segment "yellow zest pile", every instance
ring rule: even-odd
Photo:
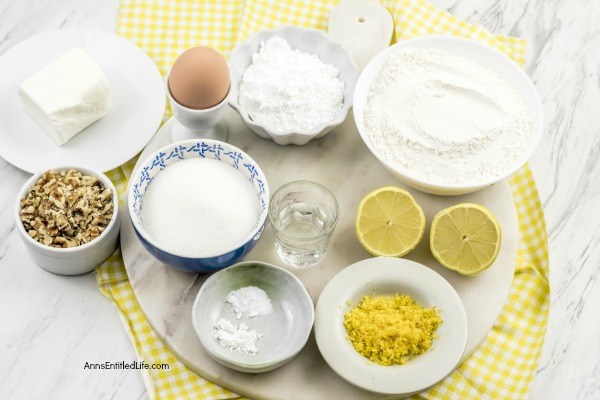
[[[436,329],[441,325],[442,320],[436,308],[424,308],[414,301],[411,296],[397,294],[393,296],[383,297],[364,296],[358,305],[344,315],[344,323],[350,342],[359,353],[374,362],[381,365],[403,364],[427,351],[432,345]]]

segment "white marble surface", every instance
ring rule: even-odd
[[[497,33],[521,36],[529,41],[528,70],[542,97],[546,119],[546,132],[531,162],[547,218],[551,257],[552,304],[546,341],[531,394],[531,399],[600,399],[600,326],[596,313],[600,306],[600,211],[597,206],[600,195],[600,142],[598,138],[600,94],[600,3],[596,1],[526,0],[459,0],[451,10],[456,16],[478,23]],[[28,176],[0,159],[0,355],[0,399],[67,399],[71,398],[130,399],[147,397],[140,374],[134,371],[83,371],[84,362],[133,361],[135,356],[113,307],[97,290],[93,274],[70,279],[54,276],[37,268],[27,255],[15,232],[12,211],[14,196]],[[117,5],[116,1],[58,0],[51,2],[25,0],[0,0],[0,53],[19,41],[41,31],[63,27],[84,27],[115,30]]]
[[[271,192],[293,178],[316,181],[326,186],[338,199],[340,210],[339,220],[324,258],[316,266],[300,269],[287,266],[281,262],[274,248],[274,231],[268,225],[256,246],[244,259],[261,261],[287,268],[299,278],[316,304],[322,289],[336,274],[349,265],[371,257],[359,244],[354,231],[354,209],[364,195],[379,187],[394,185],[408,189],[423,208],[427,222],[431,221],[436,213],[459,202],[482,204],[491,210],[498,219],[503,231],[502,246],[494,265],[476,277],[461,276],[439,265],[429,250],[429,228],[425,231],[423,241],[405,257],[427,266],[444,277],[458,293],[465,308],[468,324],[468,338],[463,359],[467,358],[484,339],[502,310],[513,281],[518,239],[518,221],[509,184],[505,181],[476,192],[461,196],[437,196],[419,192],[397,181],[369,151],[362,141],[352,118],[346,121],[322,139],[302,146],[279,146],[271,141],[257,138],[232,109],[223,117],[229,129],[228,142],[246,152],[258,162],[267,179]],[[380,400],[387,396],[364,391],[346,382],[329,367],[319,352],[313,334],[300,353],[284,366],[272,371],[255,375],[237,372],[217,364],[202,348],[192,323],[192,305],[201,286],[208,276],[177,271],[150,256],[137,237],[129,220],[128,210],[122,211],[121,248],[127,272],[136,297],[148,321],[160,338],[186,366],[202,376],[239,394],[251,399],[326,400],[339,398],[346,400]],[[158,132],[140,156],[136,169],[154,152],[172,142],[171,129],[175,120],[171,118]],[[300,388],[311,387],[310,396]]]

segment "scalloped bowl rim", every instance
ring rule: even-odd
[[[335,127],[343,123],[353,105],[353,95],[350,96],[344,96],[344,100],[341,109],[337,111],[334,120],[322,123],[310,130],[289,130],[282,132],[275,132],[263,125],[255,122],[249,118],[248,113],[238,101],[238,96],[229,96],[229,104],[235,109],[246,124],[263,130],[271,136],[282,137],[297,135],[308,137],[314,137],[331,127]],[[267,29],[254,33],[243,42],[235,46],[231,53],[229,65],[231,70],[232,61],[241,48],[248,46],[253,42],[258,40],[263,41],[275,36],[280,32],[288,30],[295,30],[302,34],[317,34],[321,36],[333,47],[338,47],[347,58],[349,65],[353,67],[356,77],[354,84],[354,88],[358,81],[360,70],[357,65],[346,50],[340,44],[329,39],[324,31],[312,28],[306,28],[289,25],[285,25],[275,29]],[[239,88],[235,88],[235,93],[239,93]],[[309,50],[299,49],[305,52],[310,52]],[[346,81],[344,81],[346,88],[348,86]],[[234,83],[232,78],[232,89]],[[341,69],[340,66],[335,66]],[[239,80],[241,82],[241,75]]]
[[[265,211],[261,212],[259,215],[256,227],[242,240],[231,246],[230,249],[222,253],[199,257],[184,255],[173,252],[169,250],[165,250],[163,246],[158,244],[143,227],[141,220],[135,221],[133,216],[135,213],[133,207],[133,196],[134,184],[129,185],[127,192],[127,205],[129,213],[129,218],[138,234],[151,245],[163,252],[172,256],[188,260],[205,260],[212,259],[223,256],[235,251],[249,243],[259,232],[261,235],[267,219],[270,202],[270,193],[266,176],[257,162],[244,151],[226,142],[210,139],[189,139],[171,143],[160,148],[150,154],[140,165],[135,174],[130,177],[130,182],[135,183],[138,179],[144,167],[150,165],[158,153],[174,149],[175,145],[180,145],[183,143],[192,143],[201,141],[214,144],[225,145],[241,153],[248,162],[249,160],[264,178],[265,202]]]
[[[427,181],[412,176],[409,171],[399,169],[390,162],[384,159],[382,155],[376,150],[367,134],[363,119],[364,107],[360,106],[353,114],[357,129],[363,141],[372,153],[385,167],[408,180],[424,187],[446,190],[477,190],[487,187],[512,175],[524,165],[531,157],[537,148],[543,132],[543,109],[540,97],[531,79],[523,69],[505,54],[490,46],[475,40],[451,35],[427,35],[401,41],[389,47],[374,57],[363,70],[356,84],[354,95],[354,100],[361,96],[367,97],[374,78],[365,84],[366,76],[372,73],[372,70],[389,58],[393,52],[407,48],[414,48],[411,44],[417,44],[445,40],[456,43],[460,46],[470,46],[475,47],[480,51],[487,52],[502,60],[507,65],[511,65],[514,72],[518,75],[522,85],[526,88],[533,100],[533,107],[529,107],[528,96],[524,93],[512,82],[516,80],[480,63],[477,58],[457,54],[452,50],[442,50],[451,54],[470,59],[500,75],[512,84],[522,95],[531,113],[532,123],[531,135],[528,141],[528,148],[518,159],[512,167],[497,177],[478,182],[465,184],[447,184]],[[357,90],[368,83],[368,87],[364,91]],[[439,48],[433,44],[430,48]],[[417,48],[425,48],[424,45]]]

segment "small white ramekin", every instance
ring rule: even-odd
[[[99,178],[106,187],[112,189],[114,210],[112,218],[106,228],[98,237],[87,243],[76,247],[68,248],[57,248],[46,246],[31,238],[26,231],[20,218],[21,207],[20,200],[26,198],[28,193],[34,185],[41,177],[45,171],[35,174],[22,186],[16,199],[15,212],[16,228],[27,249],[38,266],[52,273],[63,275],[78,275],[93,271],[96,267],[112,254],[117,246],[120,228],[119,217],[119,203],[117,190],[108,177],[101,172],[80,166],[62,166],[50,169],[56,171],[63,171],[73,169],[79,171],[83,174]]]

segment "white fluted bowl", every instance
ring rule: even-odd
[[[292,26],[284,26],[277,29],[261,31],[253,35],[244,42],[236,46],[231,54],[229,66],[231,75],[231,86],[229,100],[229,104],[237,111],[248,127],[261,137],[271,139],[281,145],[293,144],[298,145],[303,145],[316,138],[322,137],[344,121],[352,105],[354,88],[359,74],[359,68],[342,46],[330,40],[323,31]],[[265,126],[254,121],[249,117],[248,113],[239,102],[239,87],[243,74],[252,61],[252,55],[259,51],[261,42],[264,42],[275,36],[279,36],[288,42],[292,48],[296,48],[302,51],[318,55],[323,62],[334,65],[342,70],[339,77],[345,84],[345,88],[343,106],[336,114],[333,120],[319,125],[308,131],[299,130],[280,133],[272,131]]]

